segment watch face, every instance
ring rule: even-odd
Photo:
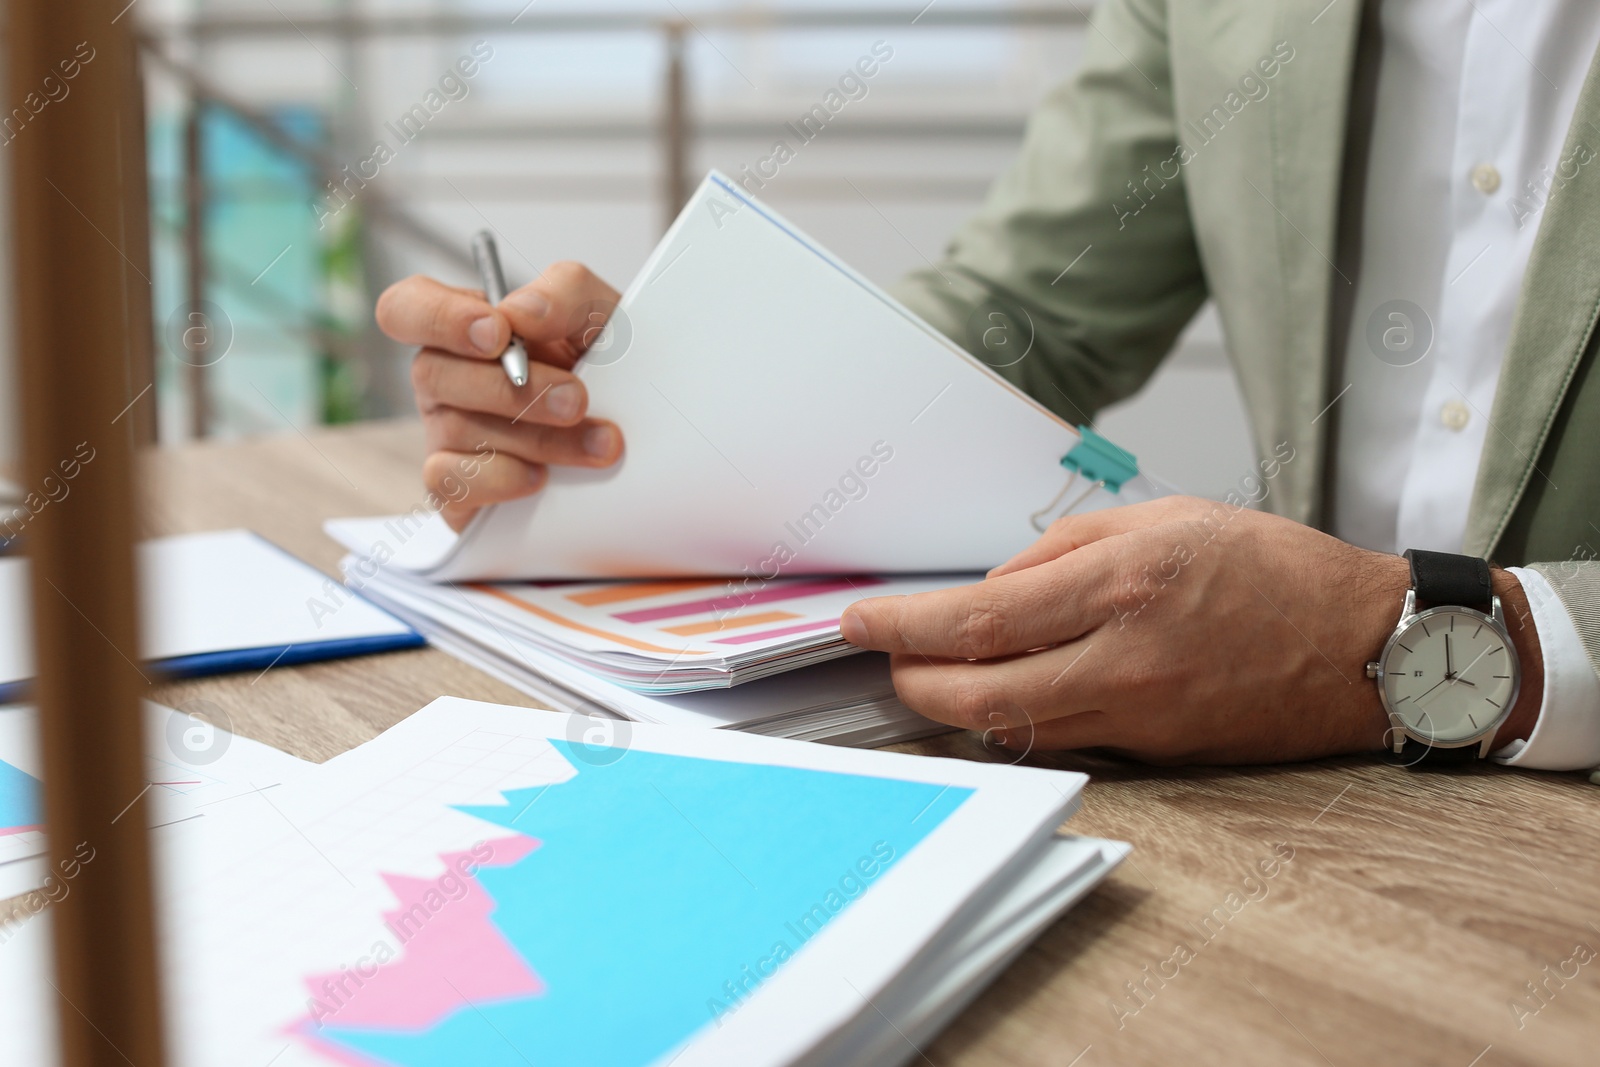
[[[1383,667],[1383,685],[1389,710],[1422,740],[1447,744],[1477,737],[1507,716],[1516,693],[1516,666],[1514,652],[1498,629],[1478,613],[1452,608],[1437,608],[1416,615],[1391,643]]]

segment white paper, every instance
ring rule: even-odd
[[[138,546],[142,611],[141,632],[145,659],[161,660],[192,655],[404,634],[408,628],[393,616],[340,587],[337,582],[250,531],[236,529],[153,539]],[[31,626],[28,603],[28,563],[22,556],[0,558],[0,685],[32,676]]]
[[[592,414],[617,421],[627,437],[626,456],[607,471],[553,466],[547,488],[533,497],[487,508],[457,540],[439,519],[399,521],[391,548],[398,565],[439,580],[983,571],[1005,560],[1038,537],[1029,517],[1057,497],[1068,477],[1059,460],[1080,440],[1076,431],[855,273],[779,216],[713,171],[631,284],[614,319],[575,370],[590,390]],[[1126,484],[1119,496],[1096,491],[1081,510],[1154,495],[1148,483]]]
[[[500,840],[503,829],[486,825],[456,804],[505,804],[500,791],[559,783],[596,768],[568,762],[546,739],[581,738],[585,719],[443,698],[368,744],[327,764],[321,773],[275,793],[271,806],[248,800],[190,833],[207,837],[170,871],[163,906],[169,919],[167,958],[186,963],[167,989],[179,1064],[280,1058],[280,1066],[325,1062],[284,1033],[308,1012],[308,976],[354,967],[391,933],[381,918],[397,901],[383,874],[438,878],[442,854]],[[629,751],[820,770],[929,784],[973,791],[846,909],[837,915],[721,1026],[703,1031],[678,1063],[785,1064],[858,1015],[863,1004],[851,987],[873,998],[977,901],[999,894],[1009,872],[1029,869],[1078,800],[1081,774],[831,748],[718,732],[685,731],[633,726]],[[574,886],[572,915],[550,917],[551,923],[584,923],[604,947],[604,916],[584,911],[585,888]],[[630,945],[604,948],[625,954],[646,949]],[[710,850],[695,863],[721,863]],[[597,1021],[614,1007],[599,1003]]]
[[[490,629],[503,638],[531,645],[634,691],[663,695],[719,689],[860,652],[842,638],[838,624],[845,609],[863,598],[913,595],[981,580],[981,574],[815,576],[746,581],[716,578],[621,581],[433,583],[382,563],[373,549],[388,527],[381,519],[351,519],[328,523],[329,532],[354,552],[340,563],[349,587],[382,603],[402,596],[411,609],[403,613],[416,626],[415,614],[432,619],[469,611],[482,625],[472,625],[481,644]]]
[[[880,708],[897,720],[903,716],[916,724],[908,729],[907,737],[946,729],[907,710],[895,698],[886,654],[864,653],[798,669],[774,678],[762,679],[733,688],[670,696],[641,693],[621,687],[560,657],[523,642],[477,615],[464,596],[457,605],[424,601],[394,582],[371,591],[393,610],[413,621],[437,646],[564,710],[588,710],[594,707],[632,719],[674,726],[752,730],[778,720],[795,720],[821,708]]]
[[[228,530],[161,538],[139,545],[146,658],[161,659],[216,651],[270,647],[405,633],[405,624],[367,602],[347,596],[332,579],[247,530]]]
[[[197,818],[251,792],[276,788],[305,774],[317,766],[250,738],[242,737],[182,711],[146,701],[145,711],[144,792],[127,798],[129,810],[141,810],[151,826],[165,826]],[[0,835],[0,900],[41,886],[50,869],[44,856],[49,844],[43,831]],[[0,760],[38,779],[43,779],[42,757],[38,747],[36,711],[28,705],[13,705],[0,708]]]
[[[875,1067],[918,1059],[919,1051],[1049,923],[1096,886],[1129,850],[1124,844],[1060,834],[1045,848],[1037,865],[1003,892],[980,922],[957,937],[935,957],[925,961],[904,988],[876,1001],[883,1015],[864,1016],[821,1059],[814,1055],[805,1060],[834,1067],[847,1063]],[[22,921],[0,940],[0,1033],[6,1038],[0,1049],[0,1066],[35,1067],[56,1062],[55,999],[50,986],[50,918],[47,911]],[[191,849],[199,840],[193,835],[178,847]],[[323,1062],[312,1058],[278,1062],[303,1064]],[[181,961],[166,960],[169,973]],[[182,1046],[173,1054],[185,1056]]]

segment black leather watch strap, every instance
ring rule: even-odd
[[[1469,556],[1412,549],[1403,553],[1410,566],[1412,586],[1420,606],[1453,605],[1480,608],[1491,603],[1492,591],[1489,565],[1484,559]]]
[[[1392,763],[1408,767],[1422,766],[1429,768],[1467,764],[1477,760],[1480,749],[1478,744],[1449,748],[1432,746],[1409,736],[1404,742],[1400,753],[1387,750],[1387,756]]]

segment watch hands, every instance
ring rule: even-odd
[[[1475,684],[1461,676],[1468,672],[1486,655],[1493,651],[1493,646],[1481,653],[1461,672],[1454,676],[1448,675],[1438,683],[1428,689],[1425,693],[1418,697],[1416,703],[1420,706],[1424,699],[1436,689],[1447,682],[1452,686],[1459,682],[1475,688]]]
[[[1446,669],[1445,676],[1447,679],[1455,676],[1451,666],[1451,646],[1450,635],[1447,631],[1445,635],[1445,649]]]
[[[1437,682],[1417,698],[1415,703],[1420,706],[1427,696],[1440,686],[1453,680],[1447,677]]]
[[[1468,666],[1458,673],[1458,680],[1465,681],[1463,676],[1471,670],[1486,655],[1493,651],[1495,646],[1491,646],[1477,656]]]

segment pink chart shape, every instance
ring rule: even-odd
[[[466,1003],[479,1004],[537,995],[544,991],[544,983],[509,945],[490,919],[496,905],[474,876],[462,873],[468,865],[507,867],[529,855],[540,844],[536,839],[516,835],[486,842],[493,854],[483,862],[469,850],[442,855],[446,873],[432,879],[383,875],[399,905],[382,916],[401,948],[395,957],[382,964],[370,963],[307,978],[312,1011],[289,1030],[335,1061],[356,1067],[369,1067],[371,1060],[320,1040],[316,1033],[322,1025],[421,1032],[435,1026]]]

